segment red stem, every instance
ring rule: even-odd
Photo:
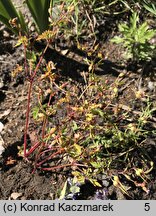
[[[40,66],[42,60],[49,46],[49,41],[46,45],[45,49],[44,49],[40,58],[37,65],[31,78],[33,81],[34,79],[34,78]]]
[[[33,151],[28,151],[28,153],[26,152],[27,148],[27,136],[29,125],[29,121],[30,109],[30,105],[31,97],[32,89],[34,78],[38,70],[44,55],[46,52],[49,45],[49,44],[48,42],[44,50],[43,51],[41,56],[35,69],[33,74],[30,79],[30,84],[28,90],[27,108],[26,115],[26,122],[24,136],[24,156],[25,158],[29,156],[32,152]],[[33,150],[34,152],[34,148],[33,146]],[[27,66],[26,67],[27,69]]]
[[[39,153],[41,154],[39,154],[41,157],[42,154],[52,151],[57,150],[61,147],[54,147],[47,149]]]
[[[43,170],[48,171],[52,171],[53,170],[62,168],[70,166],[77,166],[81,167],[79,166],[84,167],[88,167],[85,165],[74,163],[69,163],[71,164],[60,165],[47,168],[40,168]]]
[[[28,68],[26,54],[26,45],[24,45],[24,67],[26,74],[27,77],[28,75]]]
[[[25,131],[24,136],[24,157],[27,157],[26,148],[27,150],[27,134],[29,125],[29,121],[30,107],[30,103],[31,97],[32,87],[33,81],[31,81],[29,85],[28,94],[27,104],[26,119]]]
[[[49,160],[55,156],[62,153],[64,150],[65,149],[61,149],[51,155],[40,162],[36,164],[36,168],[37,167],[41,165],[45,162]]]
[[[32,146],[26,154],[26,158],[27,157],[36,150],[36,148],[42,143],[38,142],[36,144]]]

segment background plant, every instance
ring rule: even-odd
[[[20,31],[23,34],[27,34],[27,36],[29,32],[28,25],[25,21],[25,19],[21,11],[19,10],[18,12],[17,10],[14,6],[11,0],[6,0],[8,1],[2,0],[0,0],[0,21],[2,22],[10,29],[16,34],[19,34]],[[34,20],[35,24],[36,30],[38,33],[41,33],[46,30],[49,29],[49,8],[54,6],[56,0],[37,0],[39,1],[33,0],[26,0],[25,3],[29,9],[31,15]],[[13,22],[15,23],[10,23],[11,20],[15,21]]]
[[[76,35],[77,39],[80,37],[81,38],[85,38],[86,34],[88,38],[93,38],[95,39],[98,34],[101,34],[101,30],[105,27],[105,29],[109,29],[108,23],[113,26],[112,19],[114,17],[117,21],[122,19],[124,19],[120,17],[122,13],[122,17],[127,17],[127,14],[130,12],[138,11],[142,10],[142,6],[141,1],[137,1],[133,0],[127,1],[118,0],[110,1],[102,0],[98,1],[96,0],[92,1],[88,0],[83,0],[79,1],[75,0],[69,0],[64,4],[66,4],[67,8],[69,4],[73,4],[75,9],[73,15],[72,17],[71,15],[71,28],[73,29],[68,28],[68,34]],[[74,31],[71,30],[74,29]]]
[[[0,21],[2,22],[11,30],[16,34],[20,33],[18,32],[20,31],[28,33],[28,29],[26,24],[25,21],[24,17],[20,10],[18,12],[16,9],[13,4],[11,0],[6,0],[8,1],[2,0],[0,0]],[[11,20],[13,20],[12,22],[11,24]]]
[[[152,58],[153,52],[155,48],[155,46],[151,44],[150,43],[150,39],[154,36],[156,32],[152,29],[150,29],[147,23],[148,22],[143,22],[143,23],[139,25],[139,16],[136,14],[138,13],[133,13],[130,19],[130,23],[128,24],[123,23],[119,25],[119,32],[123,35],[121,36],[115,36],[112,40],[112,42],[114,42],[118,44],[123,44],[123,45],[126,49],[127,58],[130,58],[135,61],[144,60],[148,60]]]
[[[49,29],[49,15],[48,11],[50,7],[53,7],[55,1],[51,0],[37,0],[39,1],[33,0],[27,0],[25,1],[34,20],[36,25],[36,28],[37,32],[41,33],[48,29]]]
[[[149,11],[152,16],[153,14],[156,18],[156,7],[155,3],[149,2],[145,0],[144,0],[144,4],[143,4],[145,8],[145,9]]]

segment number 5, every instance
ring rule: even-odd
[[[150,209],[150,203],[145,203],[144,209],[145,211],[149,211]]]

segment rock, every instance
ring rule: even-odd
[[[11,199],[16,200],[23,195],[22,194],[22,193],[13,192],[10,197]]]
[[[2,79],[0,77],[0,89],[4,87],[4,84]]]
[[[5,148],[3,147],[4,143],[4,141],[1,135],[0,136],[0,157],[2,157],[2,153],[4,152]]]
[[[151,81],[148,82],[148,87],[150,91],[153,91],[156,87],[156,83]]]
[[[0,133],[1,133],[4,127],[3,123],[1,121],[0,123]]]
[[[0,158],[2,154],[5,149],[3,146],[4,145],[4,141],[1,135],[0,136]],[[4,127],[3,123],[1,121],[0,123],[0,133],[1,133]]]
[[[11,110],[12,109],[8,109],[6,110],[1,114],[0,115],[0,119],[4,117],[5,117],[10,114]],[[1,132],[1,131],[0,130],[0,132]]]
[[[6,38],[10,38],[10,35],[8,31],[4,30],[3,32],[3,36]]]

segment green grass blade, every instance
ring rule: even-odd
[[[48,10],[49,8],[52,1],[53,0],[26,0],[26,3],[30,11],[37,26],[37,29],[39,33],[41,33],[46,30],[47,30],[49,26],[48,15],[49,17]]]
[[[143,3],[144,8],[154,15],[155,17],[156,15],[156,6],[152,3],[147,3],[146,0],[144,5]]]
[[[18,13],[11,0],[0,0],[0,21],[6,25],[13,33],[18,34],[18,30],[16,28],[12,28],[9,23],[9,19],[10,20],[17,17],[20,25],[21,25],[22,31],[25,32],[26,30],[26,25],[24,19],[24,18],[21,12]]]
[[[0,0],[0,14],[6,18],[8,19],[18,17],[18,14],[15,7],[14,6],[11,0]]]
[[[8,27],[13,33],[18,34],[18,33],[17,29],[11,27],[8,21],[8,19],[1,15],[0,16],[0,21]]]
[[[21,11],[18,12],[21,28],[22,30],[22,32],[28,33],[29,32],[27,24],[25,23],[25,19]]]

